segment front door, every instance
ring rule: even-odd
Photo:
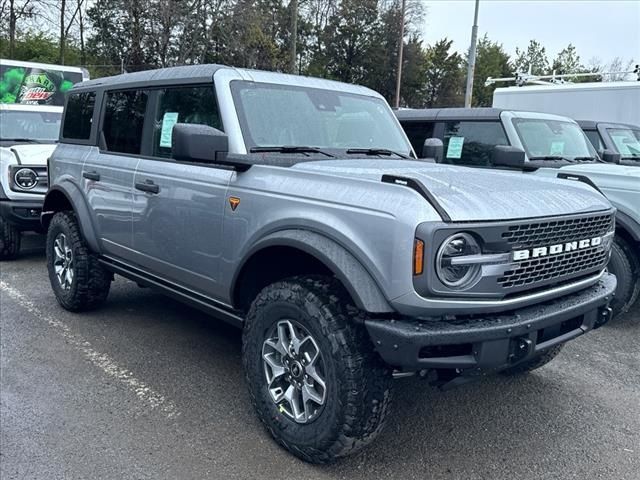
[[[149,155],[139,161],[134,180],[133,213],[133,247],[137,264],[166,280],[174,282],[214,298],[221,298],[224,292],[219,283],[219,276],[223,237],[222,230],[227,188],[233,171],[208,165],[177,162],[171,158],[171,138],[172,128],[175,123],[187,123],[202,124],[222,129],[217,110],[213,84],[201,86],[173,87],[154,91],[152,102],[154,106],[150,116],[153,120],[153,130],[149,132]]]
[[[83,168],[83,186],[90,208],[97,234],[101,241],[105,253],[126,260],[131,260],[132,236],[132,214],[134,174],[139,161],[148,95],[144,90],[105,92],[103,115],[98,132],[100,148],[92,151],[85,161]]]

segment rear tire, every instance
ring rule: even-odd
[[[0,260],[12,260],[18,257],[20,251],[21,239],[21,232],[13,225],[9,223],[4,219],[0,217]]]
[[[48,229],[46,245],[47,266],[51,285],[57,300],[63,308],[75,312],[95,308],[105,301],[108,295],[112,278],[112,274],[102,267],[95,256],[90,252],[80,232],[75,215],[71,212],[65,211],[54,214]]]
[[[255,299],[248,314],[243,333],[243,362],[251,399],[261,421],[276,441],[287,450],[305,461],[318,464],[328,463],[359,450],[374,440],[381,431],[391,404],[392,392],[391,370],[385,366],[375,351],[363,326],[355,322],[348,297],[337,281],[323,277],[294,277],[266,287]],[[303,391],[307,385],[313,386],[318,402],[306,400]],[[298,386],[301,402],[290,402],[285,394],[293,388],[290,399],[296,394],[296,379],[301,379]],[[318,352],[318,360],[305,359],[303,344],[309,350]],[[264,360],[270,356],[277,366],[283,365],[285,373],[276,374],[271,362]],[[297,373],[293,364],[300,358],[303,371]],[[294,339],[301,340],[299,350],[293,349]],[[305,409],[296,421],[296,411],[301,412],[300,404]],[[316,379],[319,374],[321,387]],[[314,364],[313,372],[308,368]],[[308,375],[311,383],[306,383]]]
[[[560,344],[552,347],[536,357],[499,372],[504,375],[511,376],[525,374],[537,369],[551,362],[561,351],[564,345]]]
[[[609,272],[615,275],[617,279],[617,286],[615,295],[611,303],[611,307],[613,311],[613,317],[616,317],[623,313],[627,312],[637,299],[640,292],[640,279],[637,278],[639,269],[638,264],[638,260],[631,247],[620,235],[616,236],[612,246],[611,258],[608,267]]]

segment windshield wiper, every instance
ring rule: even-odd
[[[0,141],[13,141],[17,142],[34,143],[42,143],[42,141],[31,138],[0,138]]]
[[[603,160],[597,157],[588,156],[584,156],[582,157],[574,157],[573,159],[574,161],[583,162],[594,162],[592,161],[604,162]]]
[[[316,147],[304,146],[257,146],[253,147],[248,150],[252,153],[267,153],[271,152],[278,153],[318,153],[324,155],[328,157],[333,157],[335,156]]]
[[[388,149],[380,148],[351,148],[346,150],[346,154],[354,154],[377,155],[381,155],[388,156],[395,155],[399,157],[407,159],[411,158],[406,155]]]
[[[563,161],[571,161],[567,158],[562,156],[558,156],[549,155],[545,156],[542,156],[530,157],[529,160],[534,160]]]

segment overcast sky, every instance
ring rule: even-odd
[[[530,39],[537,39],[546,49],[550,60],[570,42],[575,45],[583,63],[587,63],[592,57],[598,57],[604,64],[618,56],[625,60],[634,59],[636,63],[640,62],[640,0],[480,0],[478,37],[487,33],[490,39],[502,43],[507,53],[513,54],[516,47],[526,48]],[[475,0],[422,0],[427,7],[425,24],[421,31],[426,42],[430,44],[444,37],[451,38],[457,51],[464,52],[469,47]]]

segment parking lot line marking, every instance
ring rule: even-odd
[[[0,280],[0,290],[8,295],[29,312],[52,327],[71,345],[78,350],[95,366],[111,377],[115,379],[134,392],[137,398],[152,410],[161,411],[168,419],[181,415],[174,403],[170,401],[134,376],[133,372],[117,364],[109,355],[97,351],[92,347],[91,343],[72,331],[70,327],[63,322],[52,317],[41,310],[21,292]]]

